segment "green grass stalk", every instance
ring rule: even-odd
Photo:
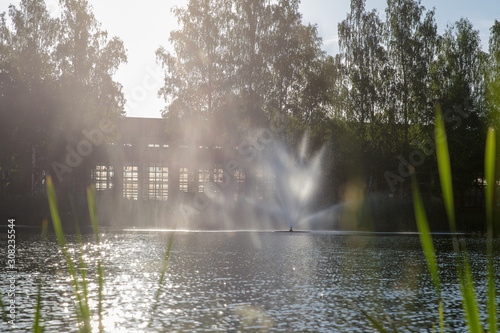
[[[494,231],[493,218],[493,207],[495,183],[495,168],[496,146],[496,140],[495,131],[493,127],[488,128],[485,151],[485,175],[487,186],[485,190],[487,226],[487,291],[488,299],[487,303],[488,321],[488,328],[490,332],[498,332],[495,281],[493,259],[493,235]]]
[[[461,250],[456,236],[457,230],[456,226],[451,168],[447,141],[445,127],[440,105],[436,103],[436,116],[435,131],[436,152],[438,164],[438,168],[445,207],[448,219],[450,230],[452,233],[453,244],[457,266],[459,281],[462,293],[463,307],[468,327],[471,332],[482,332],[482,328],[480,323],[479,312],[470,269],[470,265],[467,258],[467,253],[464,240],[462,244]]]
[[[388,331],[384,328],[380,322],[369,314],[364,310],[358,307],[354,302],[350,301],[348,301],[351,305],[363,314],[378,332],[383,333],[387,333]]]
[[[446,133],[442,114],[440,104],[437,102],[435,116],[436,120],[435,127],[435,132],[436,152],[441,186],[445,208],[448,219],[450,230],[453,234],[457,233],[454,205],[454,202],[451,168]],[[454,248],[458,253],[458,247]]]
[[[35,309],[35,318],[33,328],[33,332],[39,333],[44,331],[43,325],[42,327],[41,323],[41,310],[42,288],[42,284],[41,279],[38,279],[38,288],[37,303]],[[44,219],[42,223],[41,237],[44,241],[46,236],[47,231],[48,223],[47,219]]]
[[[444,314],[443,303],[442,298],[439,302],[439,318],[440,328],[440,332],[444,333]]]
[[[433,243],[428,222],[423,204],[422,198],[418,186],[415,175],[413,175],[412,180],[413,194],[415,217],[419,233],[421,243],[424,253],[429,271],[431,274],[433,284],[438,296],[438,300],[441,301],[441,286],[437,263],[434,246]]]
[[[36,307],[35,318],[33,328],[33,332],[36,333],[40,333],[44,332],[44,328],[41,324],[41,309],[42,289],[42,284],[40,278],[38,281],[38,287],[37,302]]]
[[[79,270],[81,277],[81,282],[83,294],[83,306],[86,312],[90,315],[90,311],[88,295],[88,287],[86,275],[87,270],[83,256],[83,245],[79,226],[78,221],[75,217],[75,230],[77,238],[77,241],[79,249]]]
[[[78,216],[76,212],[76,207],[72,196],[70,196],[70,203],[72,208],[74,219],[74,224],[78,247],[79,249],[79,270],[81,277],[81,284],[83,291],[83,297],[84,302],[83,305],[86,311],[90,317],[90,312],[88,292],[87,273],[86,275],[87,270],[83,256],[83,243],[80,229],[79,225]]]
[[[163,282],[164,282],[167,269],[174,238],[175,234],[175,232],[171,232],[169,236],[167,248],[163,261],[162,268],[159,281],[158,283],[158,287],[156,292],[153,306],[152,311],[152,312],[153,317],[155,313],[159,302],[159,298],[162,290]],[[152,322],[151,320],[149,324],[153,323]]]
[[[464,253],[462,258],[463,262],[462,270],[459,274],[459,279],[463,302],[463,306],[465,313],[466,320],[469,327],[469,332],[476,333],[483,332],[483,327],[482,329],[479,313],[479,308],[477,303],[476,296],[474,289],[474,285],[469,262],[466,253]]]
[[[100,248],[100,244],[99,229],[95,207],[95,186],[87,187],[87,198],[89,213],[91,220],[93,229],[96,239],[97,246],[99,250],[99,255],[97,264],[98,282],[98,314],[99,328],[99,332],[102,332],[104,329],[102,322],[103,322],[103,296],[104,276],[104,272],[102,264],[102,256]]]
[[[419,236],[426,260],[428,268],[432,278],[432,281],[438,297],[439,309],[439,321],[440,331],[444,333],[444,326],[443,305],[441,291],[441,286],[435,251],[429,226],[417,181],[415,174],[412,177],[412,185],[414,204],[415,218],[419,232]]]
[[[57,200],[54,187],[53,182],[49,175],[47,178],[47,192],[49,204],[54,230],[60,247],[67,264],[70,273],[75,295],[77,301],[75,307],[78,320],[80,325],[84,325],[80,328],[84,331],[91,332],[90,317],[90,313],[88,307],[85,306],[81,296],[81,292],[79,286],[75,266],[71,257],[67,249],[66,242],[57,206]]]
[[[6,310],[5,306],[3,302],[1,292],[0,295],[0,309],[2,312],[2,317],[3,321],[8,321],[7,313]]]

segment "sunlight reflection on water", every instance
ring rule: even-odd
[[[253,330],[330,332],[335,331],[363,332],[372,327],[350,301],[384,321],[386,314],[402,330],[429,330],[437,320],[436,298],[427,271],[417,235],[384,235],[321,233],[227,232],[177,232],[165,280],[159,298],[159,304],[153,314],[153,306],[169,232],[104,233],[100,249],[103,254],[105,275],[103,324],[106,332],[195,331],[230,331]],[[64,259],[53,236],[43,241],[39,236],[25,235],[18,239],[19,274],[16,282],[19,293],[17,298],[19,314],[16,319],[19,332],[31,329],[33,322],[38,276],[43,282],[42,317],[46,331],[57,332],[77,331],[73,302],[74,298]],[[463,326],[459,291],[454,279],[453,258],[449,237],[436,237],[436,246],[444,283],[445,311],[448,327],[457,330]],[[98,247],[90,235],[84,238],[85,260],[88,270],[90,305],[93,312],[92,327],[97,330],[98,320],[96,311],[98,288],[96,273]],[[484,278],[484,240],[469,240],[472,266],[478,280]],[[76,260],[78,254],[75,237],[69,237],[69,245]],[[10,327],[3,323],[0,330],[7,331]],[[2,265],[0,276],[4,277],[6,268]],[[479,289],[480,297],[484,296],[484,289]],[[499,256],[496,261],[498,277]]]

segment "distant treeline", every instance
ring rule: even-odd
[[[482,186],[484,143],[487,125],[497,126],[500,103],[500,24],[497,20],[490,31],[489,53],[482,51],[479,33],[465,17],[447,27],[443,35],[438,35],[434,10],[426,10],[418,0],[388,0],[385,23],[375,10],[367,11],[363,0],[351,0],[351,11],[338,26],[340,54],[333,56],[325,53],[316,26],[302,24],[298,1],[214,1],[190,1],[188,6],[174,11],[181,25],[180,29],[171,33],[170,40],[175,48],[171,53],[160,47],[156,54],[165,71],[165,86],[159,91],[167,103],[162,115],[168,120],[173,137],[184,140],[196,140],[208,133],[219,138],[221,145],[237,139],[248,127],[267,126],[275,130],[278,136],[293,146],[308,131],[314,150],[327,143],[329,151],[326,167],[328,191],[336,192],[336,198],[341,199],[347,183],[360,181],[368,192],[390,192],[396,196],[408,194],[410,165],[414,166],[425,191],[430,194],[439,192],[434,150],[433,126],[435,110],[439,105],[445,116],[457,195],[471,188]]]
[[[120,63],[126,62],[127,57],[122,41],[116,37],[110,38],[92,13],[87,1],[75,0],[59,1],[60,17],[53,17],[48,11],[45,1],[35,0],[22,0],[18,8],[11,4],[8,12],[0,15],[0,196],[30,195],[33,189],[33,179],[37,180],[50,170],[51,162],[62,159],[68,146],[74,146],[82,138],[82,130],[94,128],[105,117],[114,119],[123,114],[125,102],[121,85],[112,78]],[[81,177],[81,170],[76,169],[70,174],[76,179]]]
[[[433,138],[434,111],[440,106],[445,117],[457,198],[472,188],[482,187],[484,142],[487,125],[498,126],[500,106],[500,22],[496,21],[490,30],[488,53],[482,50],[479,33],[465,17],[450,25],[442,35],[438,35],[434,10],[426,10],[418,0],[388,0],[384,23],[376,10],[366,10],[364,0],[351,0],[351,12],[338,24],[339,54],[331,56],[324,51],[316,26],[303,24],[298,0],[190,0],[186,7],[172,9],[180,24],[179,30],[170,32],[171,52],[161,46],[156,52],[157,61],[164,70],[164,84],[158,93],[165,99],[165,107],[161,112],[167,123],[167,135],[180,142],[198,142],[209,136],[218,146],[236,145],[250,128],[269,127],[292,148],[305,133],[309,134],[312,151],[327,145],[324,188],[326,200],[342,200],[348,184],[359,184],[364,193],[385,192],[397,197],[408,196],[410,168],[414,166],[425,193],[436,196],[439,192]],[[60,17],[51,16],[44,1],[22,0],[18,8],[14,6],[0,16],[0,172],[0,195],[23,195],[31,192],[33,165],[48,165],[62,155],[67,145],[75,144],[81,137],[81,129],[92,128],[104,117],[111,119],[122,116],[125,102],[121,85],[113,79],[114,71],[127,59],[123,42],[117,37],[110,38],[94,17],[86,0],[66,0],[60,2]]]

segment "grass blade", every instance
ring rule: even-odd
[[[92,224],[93,230],[96,237],[96,238],[98,245],[100,241],[99,238],[99,231],[96,213],[95,208],[95,188],[93,185],[87,188],[87,198],[89,213]]]
[[[83,311],[83,316],[86,320],[90,322],[90,310],[88,298],[88,291],[86,275],[87,270],[83,256],[83,250],[81,234],[79,226],[77,219],[75,219],[75,229],[79,250],[79,271],[81,276],[81,280],[83,296],[83,304],[82,304],[84,312]]]
[[[438,296],[439,301],[441,301],[441,292],[440,281],[437,264],[434,247],[433,244],[428,223],[421,196],[415,176],[413,175],[412,179],[413,193],[415,216],[419,233],[420,239],[427,263],[429,271],[430,271],[434,287]]]
[[[169,236],[167,248],[163,262],[162,269],[160,276],[158,288],[156,292],[155,298],[152,310],[152,311],[153,316],[155,312],[158,305],[159,299],[159,297],[161,293],[162,287],[167,269],[172,246],[175,234],[175,232],[172,232]]]
[[[495,170],[496,140],[494,128],[490,127],[487,134],[485,153],[485,175],[487,186],[485,192],[486,206],[487,228],[487,292],[488,298],[487,302],[488,322],[488,328],[490,332],[498,332],[496,295],[493,259],[493,234],[494,230],[493,221],[493,206],[495,183]]]
[[[455,218],[454,203],[451,170],[448,147],[444,123],[440,105],[439,102],[436,106],[435,143],[436,141],[436,152],[438,164],[438,168],[445,207],[451,232],[455,233],[457,232]]]
[[[469,262],[465,253],[464,252],[463,259],[463,269],[459,277],[463,300],[463,306],[465,313],[466,320],[469,327],[469,331],[473,333],[478,333],[483,331],[480,320],[478,304],[477,304],[472,275]]]
[[[2,317],[3,321],[8,321],[8,319],[6,309],[2,299],[2,293],[0,293],[0,309],[2,312]]]
[[[90,323],[90,311],[88,293],[88,288],[86,274],[87,270],[84,259],[83,254],[84,253],[82,240],[81,233],[79,226],[78,216],[75,203],[72,196],[70,194],[70,203],[73,213],[75,230],[79,252],[79,270],[81,278],[81,284],[83,295],[83,307],[84,311],[83,315],[86,320]]]
[[[41,306],[42,288],[42,284],[40,278],[38,281],[38,291],[36,308],[35,319],[33,327],[33,332],[35,333],[39,333],[44,332],[44,328],[41,324]]]
[[[40,277],[38,280],[38,288],[37,303],[35,308],[36,310],[35,315],[35,319],[33,327],[33,332],[37,333],[44,332],[44,328],[41,324],[41,309],[42,287],[42,283]],[[46,235],[48,226],[48,222],[47,219],[43,219],[42,224],[41,235],[41,239],[45,240]]]
[[[439,318],[440,328],[440,332],[444,333],[444,316],[443,303],[441,299],[439,302]]]
[[[47,193],[49,202],[49,206],[51,214],[54,230],[60,247],[65,250],[66,246],[66,242],[64,234],[62,228],[62,226],[57,206],[57,200],[52,180],[49,175],[47,178]]]
[[[99,330],[101,333],[104,329],[103,324],[102,325],[103,319],[102,313],[103,303],[103,289],[104,281],[103,274],[102,257],[100,247],[99,229],[97,219],[95,208],[95,188],[92,184],[92,186],[87,188],[87,198],[89,213],[92,224],[93,229],[96,239],[97,246],[99,250],[99,256],[97,264],[98,278],[98,310]]]
[[[493,204],[495,176],[495,166],[496,144],[495,131],[491,126],[488,130],[486,142],[485,153],[485,177],[487,185],[485,194],[486,200],[486,211],[488,231],[488,235],[493,233],[492,226],[493,228]]]
[[[348,300],[348,302],[365,316],[375,328],[378,332],[382,333],[386,333],[387,331],[377,320],[370,315],[364,310],[360,308],[353,302]]]
[[[83,331],[90,331],[90,321],[81,297],[75,266],[71,257],[67,250],[65,238],[60,217],[57,206],[57,199],[52,179],[49,175],[47,178],[47,193],[53,225],[59,245],[64,256],[71,276],[75,294],[77,301],[76,308],[76,312],[79,322],[83,322]]]
[[[463,302],[463,307],[465,314],[467,324],[471,332],[482,332],[475,292],[466,251],[465,241],[461,242],[462,252],[456,237],[456,225],[451,170],[448,147],[443,117],[439,102],[436,105],[436,119],[435,130],[436,152],[438,164],[438,168],[445,207],[451,232],[453,235],[453,245],[457,261],[457,267]],[[461,260],[459,258],[459,253],[462,253]]]

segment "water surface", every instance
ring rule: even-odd
[[[106,332],[148,332],[153,331],[204,332],[249,331],[298,332],[365,332],[374,330],[359,309],[365,310],[386,324],[388,319],[401,331],[428,331],[438,322],[436,297],[426,266],[417,235],[375,234],[320,232],[309,233],[245,232],[176,232],[166,278],[161,291],[157,308],[153,306],[169,232],[120,232],[103,233],[101,248],[105,271],[104,304],[104,324]],[[26,331],[32,327],[37,293],[37,278],[42,281],[43,294],[42,307],[43,324],[49,332],[77,331],[73,302],[74,296],[65,261],[53,236],[45,238],[19,231],[17,235],[17,306],[16,329],[3,322],[0,331]],[[462,331],[464,326],[459,288],[456,282],[453,254],[449,235],[434,236],[443,285],[447,330]],[[485,245],[484,239],[468,239],[469,252],[480,300],[484,305]],[[87,264],[91,305],[95,315],[97,306],[96,264],[99,250],[92,235],[83,236],[84,259]],[[0,278],[6,281],[6,237],[2,238]],[[68,236],[72,255],[77,259],[78,245],[74,236]],[[500,281],[500,258],[496,242],[496,278]],[[1,286],[4,296],[8,287],[4,281]],[[97,327],[97,315],[92,324]]]

